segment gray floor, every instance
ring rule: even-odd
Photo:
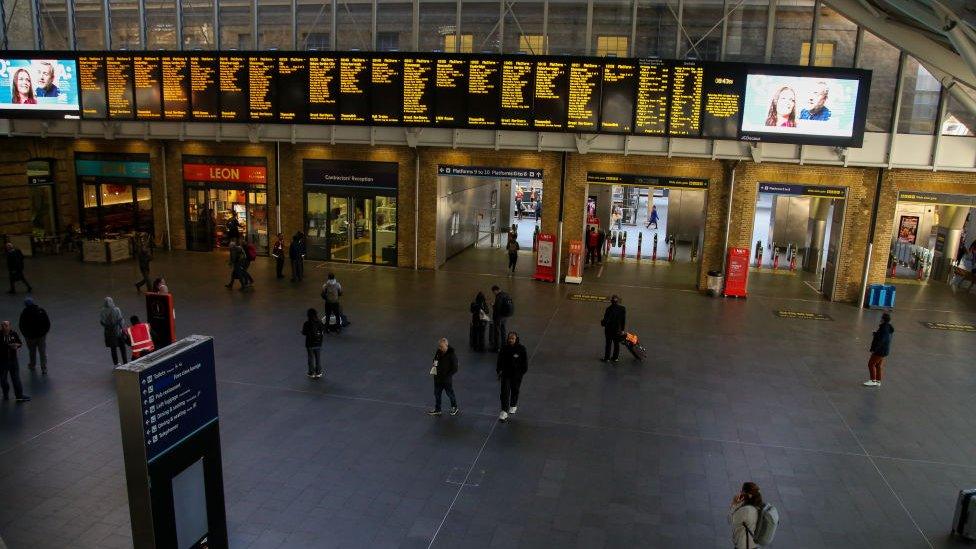
[[[642,365],[627,357],[614,367],[600,362],[602,304],[567,300],[577,288],[448,270],[425,272],[356,266],[332,266],[343,283],[352,328],[326,341],[326,378],[313,382],[304,376],[304,352],[299,331],[305,308],[317,305],[327,265],[309,263],[305,283],[276,282],[265,258],[252,269],[258,284],[254,292],[225,291],[225,257],[216,254],[160,254],[153,270],[166,274],[176,298],[178,332],[214,334],[216,341],[227,510],[233,547],[729,547],[726,507],[741,481],[756,480],[783,515],[776,548],[895,548],[962,547],[947,537],[956,490],[976,485],[975,334],[928,330],[919,321],[976,322],[973,311],[896,310],[894,351],[882,389],[864,389],[866,348],[879,313],[818,301],[807,302],[755,295],[744,301],[723,301],[676,289],[652,289],[589,281],[592,287],[622,294],[631,327],[644,337],[652,356]],[[126,547],[131,544],[111,365],[96,320],[102,296],[113,295],[127,315],[144,309],[133,288],[135,265],[83,265],[65,258],[29,259],[27,273],[56,325],[48,343],[52,356],[48,378],[23,374],[34,402],[0,404],[0,533],[11,548]],[[498,405],[492,358],[467,351],[467,305],[475,292],[499,281],[513,292],[517,311],[509,326],[520,332],[532,355],[518,416],[506,425],[495,422]],[[427,369],[436,339],[446,334],[458,346],[462,367],[455,381],[463,415],[430,419],[423,412],[433,399]],[[828,313],[834,321],[782,320],[771,311],[784,308]],[[23,296],[2,296],[0,318],[16,318]]]

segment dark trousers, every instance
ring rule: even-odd
[[[283,278],[284,258],[282,257],[275,258],[276,264],[276,278]]]
[[[452,383],[452,380],[448,379],[443,381],[438,381],[435,377],[434,386],[435,406],[435,410],[440,411],[442,404],[441,395],[442,391],[447,393],[453,408],[457,408],[457,403],[455,394]]]
[[[20,398],[24,396],[23,388],[21,382],[19,374],[18,364],[16,363],[0,364],[0,386],[4,398],[9,398],[9,394],[10,384],[13,384],[14,393],[16,398]],[[8,375],[10,379],[10,383],[8,384]]]
[[[522,376],[502,376],[500,379],[500,395],[501,409],[507,412],[510,408],[518,405],[518,400],[520,387],[522,380]]]
[[[250,263],[248,263],[241,269],[242,278],[243,282],[249,285],[253,285],[254,281],[253,277],[249,274],[248,270]]]
[[[38,338],[25,338],[29,353],[29,368],[33,369],[37,363],[37,355],[40,354],[40,362],[42,370],[46,371],[47,360],[46,349],[46,336],[42,336]]]
[[[485,351],[485,325],[481,323],[472,323],[470,327],[469,340],[469,344],[472,350],[481,352]]]
[[[150,270],[148,266],[144,269],[140,267],[140,271],[143,278],[135,284],[137,289],[143,287],[141,286],[146,286],[147,288],[151,288],[150,275]]]
[[[597,260],[597,247],[587,247],[586,263],[591,264],[595,264]]]
[[[307,353],[308,375],[317,375],[322,373],[321,362],[321,347],[306,347]]]
[[[299,281],[303,280],[304,268],[303,259],[299,258],[291,260],[292,268],[292,281]]]
[[[516,269],[516,266],[518,258],[518,253],[514,251],[509,251],[508,254],[509,263],[508,264],[508,268],[514,273]]]
[[[617,334],[605,331],[605,346],[604,359],[606,360],[610,359],[614,360],[618,360],[619,356],[620,342],[620,336]],[[613,353],[611,358],[611,344]]]
[[[504,342],[507,335],[506,317],[494,317],[491,326],[491,338],[489,344],[493,351],[497,350]]]
[[[242,288],[246,285],[245,279],[244,272],[243,268],[236,266],[232,268],[230,281],[227,285],[228,287],[232,287],[235,280],[239,280]]]
[[[15,283],[18,281],[23,282],[26,287],[28,292],[32,292],[32,288],[30,284],[26,279],[22,271],[9,271],[9,280],[10,286],[9,293],[15,293]]]
[[[121,345],[109,347],[110,349],[112,360],[114,365],[118,365],[119,361],[119,356],[121,356],[121,360],[122,364],[126,364],[128,360],[126,348],[124,344],[119,344]]]

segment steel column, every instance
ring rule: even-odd
[[[810,37],[810,46],[808,54],[808,66],[815,66],[817,43],[819,32],[819,27],[821,7],[821,0],[815,0],[812,27]]]
[[[629,54],[632,57],[636,57],[637,20],[638,12],[638,0],[632,0],[631,27]]]
[[[67,38],[67,46],[69,50],[77,50],[77,42],[75,34],[75,21],[74,0],[66,0],[66,6]]]
[[[412,51],[419,51],[420,49],[419,43],[420,25],[419,18],[420,20],[420,0],[412,0]]]
[[[456,7],[455,41],[454,52],[459,54],[461,51],[461,38],[462,36],[461,31],[462,9],[462,0],[457,0]]]
[[[377,51],[377,26],[378,4],[378,0],[372,0],[371,5],[371,24],[370,28],[371,36],[371,42],[370,51]]]
[[[140,47],[144,50],[148,49],[147,38],[147,28],[146,7],[145,0],[138,0],[139,26],[139,39]]]
[[[220,7],[220,0],[213,0],[214,37],[214,49],[218,51],[221,50],[222,43],[221,32],[221,28],[219,15]]]
[[[767,27],[765,47],[765,62],[770,64],[772,57],[772,53],[774,41],[774,36],[776,20],[777,0],[770,0],[769,3],[767,18]]]
[[[330,42],[331,50],[334,51],[337,49],[337,31],[338,27],[337,22],[337,4],[339,0],[330,0],[331,12],[331,19]]]
[[[548,26],[549,4],[549,0],[544,0],[543,5],[543,18],[542,37],[543,41],[542,48],[542,54],[549,54],[548,33]]]
[[[42,35],[40,9],[40,0],[31,0],[31,8],[33,11],[32,15],[33,31],[33,44],[35,50],[42,50]]]
[[[900,53],[897,75],[896,77],[895,100],[891,120],[891,127],[889,133],[890,137],[888,147],[886,162],[888,168],[892,168],[892,154],[898,132],[898,127],[900,119],[900,113],[902,102],[903,89],[904,71],[907,59],[907,55],[904,51]]]
[[[103,32],[104,36],[105,49],[109,50],[113,49],[111,41],[111,13],[109,0],[103,0],[103,14],[104,28]]]
[[[176,36],[178,44],[178,49],[181,50],[185,49],[183,34],[183,25],[182,0],[176,0],[175,7],[176,5]]]
[[[497,49],[500,54],[504,52],[503,42],[504,44],[504,23],[506,12],[507,0],[500,0],[499,5],[499,20],[497,25],[498,31],[498,47]]]
[[[291,19],[292,39],[292,48],[294,51],[298,51],[299,36],[298,25],[298,11],[297,0],[292,0],[291,5],[292,15]]]
[[[7,34],[7,29],[5,9],[2,0],[0,0],[0,45],[1,43],[4,50],[9,49]]]
[[[853,62],[852,66],[856,68],[860,65],[863,44],[864,38],[864,28],[858,25],[855,41],[855,48]]]
[[[681,50],[683,38],[683,14],[684,0],[679,0],[678,7],[676,31],[676,36],[675,51],[674,55],[676,59],[681,59]]]
[[[259,11],[258,0],[251,0],[252,14],[252,42],[254,49],[259,49],[261,48],[259,36],[259,26],[258,21]]]
[[[592,55],[592,32],[593,22],[594,0],[587,0],[586,25],[585,55]]]
[[[720,48],[720,61],[725,61],[727,48],[728,28],[728,18],[730,14],[729,7],[729,0],[723,0],[723,13]]]

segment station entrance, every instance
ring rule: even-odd
[[[536,235],[542,231],[542,215],[544,202],[543,171],[539,169],[496,168],[438,165],[436,220],[436,263],[438,268],[490,274],[508,274],[508,242],[513,239],[518,245],[518,260],[515,274],[531,276],[534,272],[533,252]]]
[[[976,305],[976,290],[974,286],[976,262],[976,217],[972,213],[976,203],[976,196],[910,191],[900,191],[896,207],[886,275],[887,282],[898,284],[899,299],[923,300],[925,306],[945,304],[946,300],[965,299],[970,305]],[[919,288],[927,286],[932,289]]]
[[[837,187],[770,183],[760,183],[753,228],[753,240],[749,287],[750,293],[803,298],[817,294],[833,300],[839,256],[842,245],[846,198],[846,188]]]
[[[703,247],[707,180],[659,177],[597,172],[587,172],[587,197],[583,219],[584,280],[612,283],[673,287],[694,287],[699,279],[701,251]]]

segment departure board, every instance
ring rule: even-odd
[[[671,88],[671,92],[669,116],[669,134],[676,136],[699,136],[701,132],[701,107],[704,78],[704,68],[700,65],[689,63],[673,66],[673,82]]]
[[[630,133],[633,125],[636,89],[637,83],[637,65],[633,62],[609,60],[603,66],[602,84],[600,131],[611,133]]]
[[[338,73],[338,63],[336,57],[313,57],[309,59],[308,106],[308,117],[311,122],[330,123],[336,123],[338,115],[338,102],[337,104],[339,82]]]
[[[187,57],[169,57],[165,56],[161,58],[162,86],[162,96],[163,118],[167,120],[182,121],[189,120],[190,112],[190,76],[189,63]]]
[[[741,121],[741,112],[740,105],[742,101],[741,91],[744,86],[745,74],[741,65],[717,63],[711,63],[706,66],[703,91],[702,136],[723,139],[737,139],[739,126]]]
[[[108,115],[108,107],[106,89],[105,61],[104,57],[88,56],[79,56],[78,61],[79,86],[81,99],[82,115],[84,119],[106,119]]]
[[[135,110],[133,86],[133,58],[129,56],[108,56],[106,60],[106,75],[109,119],[133,119],[135,115]]]
[[[162,73],[161,61],[159,57],[138,56],[133,59],[133,78],[136,109],[136,118],[140,120],[162,120],[162,102],[161,95]]]
[[[500,120],[500,126],[504,128],[531,128],[532,120],[534,86],[533,77],[535,63],[530,58],[505,60],[502,65],[502,78]]]
[[[438,57],[435,62],[434,93],[435,125],[459,127],[466,124],[467,111],[466,107],[468,88],[468,60],[452,57]]]
[[[220,115],[220,120],[226,122],[242,122],[247,121],[249,116],[248,83],[248,58],[243,56],[222,56],[219,63]]]
[[[565,61],[540,61],[536,64],[533,103],[533,127],[542,130],[561,130],[566,128],[569,80],[569,63]]]
[[[667,132],[668,120],[669,78],[670,67],[661,60],[649,59],[641,59],[638,66],[638,82],[635,118],[635,133],[642,135],[663,135]]]
[[[256,122],[275,120],[275,80],[277,61],[276,57],[264,56],[253,56],[248,58],[248,108],[250,120]]]
[[[368,92],[370,85],[370,66],[369,59],[364,56],[340,57],[339,101],[339,121],[344,123],[357,124],[367,123],[370,119],[370,106],[368,96]]]
[[[219,105],[221,93],[221,88],[218,81],[220,70],[217,56],[192,56],[190,60],[190,68],[191,112],[193,120],[202,121],[214,121],[218,119],[221,111]]]
[[[569,71],[567,114],[566,129],[588,132],[594,132],[598,130],[601,66],[598,62],[572,62]]]
[[[369,99],[371,107],[372,123],[379,125],[397,125],[401,123],[404,102],[403,89],[403,63],[401,59],[390,56],[378,56],[371,60]]]
[[[405,125],[429,125],[433,122],[434,110],[432,106],[435,85],[434,62],[433,58],[408,57],[403,60],[402,120]]]
[[[474,58],[469,60],[468,69],[467,124],[472,127],[494,128],[498,122],[499,108],[498,91],[500,87],[500,60],[491,58]]]
[[[308,111],[310,103],[309,80],[309,58],[301,56],[283,56],[277,59],[277,77],[274,82],[275,90],[275,100],[278,105],[278,120],[282,122],[302,123],[308,119]]]

